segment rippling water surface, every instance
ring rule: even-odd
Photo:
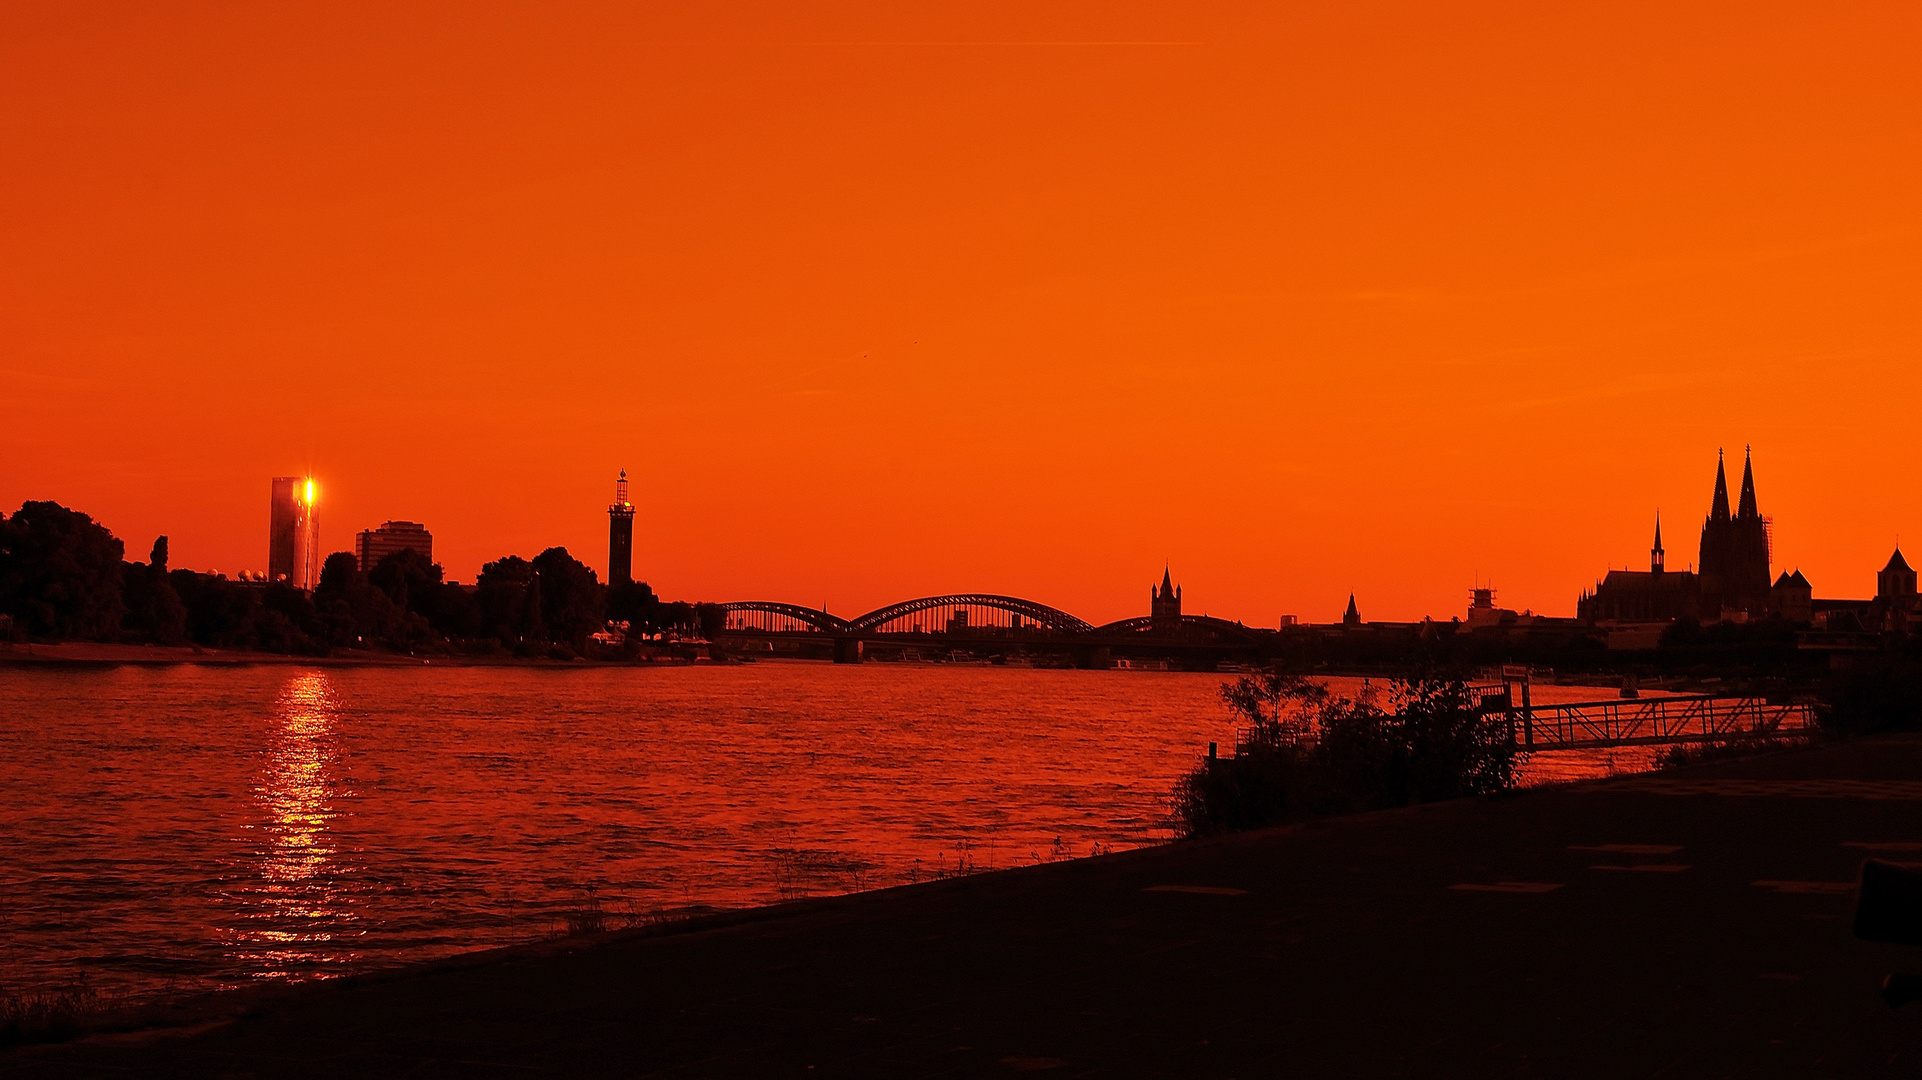
[[[938,666],[766,664],[720,667],[605,668],[141,667],[0,670],[0,992],[73,985],[147,992],[327,975],[547,935],[596,912],[615,923],[697,905],[735,905],[892,884],[966,867],[984,869],[1161,841],[1169,787],[1209,740],[1231,746],[1235,730],[1215,696],[1223,675]],[[1535,764],[1538,777],[1596,773],[1612,763],[1588,758]],[[1604,696],[1593,690],[1541,687],[1537,702]]]

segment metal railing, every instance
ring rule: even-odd
[[[1680,695],[1663,697],[1514,707],[1508,710],[1517,743],[1528,750],[1581,749],[1777,737],[1806,737],[1814,734],[1818,726],[1813,706],[1803,702],[1771,703],[1765,699],[1717,697],[1713,695]]]

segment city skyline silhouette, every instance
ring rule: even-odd
[[[607,473],[626,466],[635,480],[635,566],[672,595],[779,595],[802,588],[844,611],[986,582],[1099,618],[1132,613],[1142,570],[1171,560],[1231,618],[1338,612],[1361,589],[1371,618],[1452,612],[1477,572],[1496,578],[1507,604],[1564,614],[1599,569],[1640,563],[1651,509],[1697,503],[1696,463],[1720,446],[1765,446],[1778,547],[1818,583],[1861,593],[1895,536],[1922,528],[1902,498],[1922,454],[1896,438],[1922,388],[1910,305],[1922,219],[1908,188],[1906,15],[1864,11],[1836,24],[1793,13],[1641,12],[1249,12],[990,7],[822,13],[596,11],[467,24],[455,35],[427,9],[315,21],[291,9],[232,18],[190,11],[118,31],[62,12],[4,15],[19,126],[7,156],[10,351],[0,372],[20,407],[0,432],[0,504],[45,497],[86,508],[132,539],[167,533],[183,566],[257,569],[261,476],[317,474],[337,538],[391,519],[429,522],[449,574],[465,580],[502,551],[599,550]]]
[[[0,6],[0,746],[0,811],[0,1064],[8,1076],[1262,1076],[1888,1076],[1922,1062],[1922,836],[1922,577],[1899,541],[1919,534],[1922,259],[1922,6],[1369,0],[1339,5],[1007,1],[184,3]]]

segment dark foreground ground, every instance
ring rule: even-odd
[[[432,967],[175,1011],[197,1028],[141,1032],[0,1052],[0,1076],[990,1076],[1032,1071],[1064,1076],[1864,1077],[1922,1075],[1922,1005],[1892,1013],[1875,993],[1886,971],[1922,968],[1922,952],[1851,939],[1852,881],[1865,854],[1922,859],[1922,739],[1891,739],[1794,752],[1654,776],[1443,805],[778,908],[680,928],[481,955]]]

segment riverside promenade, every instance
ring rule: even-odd
[[[304,988],[195,1002],[157,1014],[174,1026],[0,1052],[0,1077],[1000,1076],[1352,1077],[1889,1077],[1922,1074],[1922,1005],[1894,1013],[1876,995],[1885,972],[1922,969],[1922,950],[1857,942],[1849,932],[1853,880],[1863,857],[1922,860],[1922,738],[1896,736],[1667,772],[1451,803],[727,915],[676,927],[554,942]]]

